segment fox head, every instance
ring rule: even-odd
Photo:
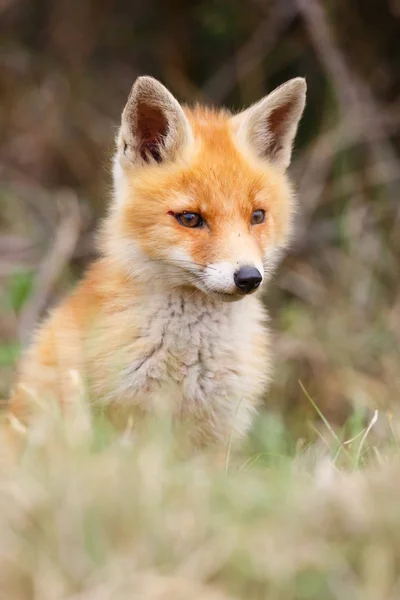
[[[234,115],[227,111],[198,107],[191,109],[182,106],[161,83],[147,76],[136,79],[123,112],[114,161],[114,199],[107,222],[105,241],[107,255],[118,263],[130,277],[161,288],[194,287],[211,296],[226,301],[239,299],[255,291],[267,280],[288,237],[293,205],[292,193],[286,174],[296,130],[305,105],[306,84],[304,79],[298,78],[289,81],[243,112]]]

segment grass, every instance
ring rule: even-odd
[[[292,175],[300,201],[294,244],[268,293],[275,363],[274,382],[268,396],[269,413],[260,415],[240,454],[228,444],[225,469],[216,470],[206,456],[181,459],[168,426],[151,428],[141,446],[122,441],[102,422],[93,423],[90,432],[81,424],[54,423],[46,446],[40,429],[31,435],[29,448],[18,466],[11,470],[0,464],[0,600],[238,599],[255,600],[394,600],[400,597],[400,482],[399,426],[388,410],[395,411],[400,384],[399,269],[398,201],[399,124],[397,103],[389,98],[396,85],[392,44],[388,43],[395,15],[386,10],[386,26],[376,27],[379,10],[354,10],[343,1],[325,11],[331,22],[314,36],[308,10],[272,38],[277,42],[245,77],[245,68],[232,69],[231,91],[222,98],[228,106],[247,104],[290,76],[307,74],[310,93],[292,164]],[[49,289],[46,308],[62,296],[93,255],[92,224],[103,212],[109,197],[105,164],[130,79],[146,66],[164,61],[161,69],[182,100],[193,101],[198,93],[189,74],[198,73],[197,86],[214,80],[218,65],[239,64],[227,46],[243,57],[257,39],[258,14],[235,12],[225,33],[219,29],[219,2],[209,1],[200,9],[181,2],[183,26],[176,27],[176,18],[147,19],[152,35],[133,35],[129,21],[141,23],[139,3],[103,3],[100,13],[80,7],[45,12],[39,2],[30,19],[24,18],[25,3],[7,2],[13,23],[4,45],[7,57],[0,71],[5,145],[1,152],[0,227],[2,246],[0,282],[0,399],[7,397],[20,344],[32,325],[32,297],[61,227],[73,212],[75,194],[79,194],[79,242]],[[339,100],[348,86],[329,70],[338,61],[378,104],[372,121],[362,101],[361,130],[348,117],[355,107],[341,110]],[[201,55],[181,61],[179,31],[201,41]],[[343,49],[340,44],[328,52],[334,60],[327,60],[326,30],[333,41],[344,38],[351,18],[354,32]],[[90,53],[107,58],[96,62],[95,70],[75,68],[71,56],[90,58]],[[168,28],[167,40],[177,39],[178,52],[159,52],[156,41]],[[85,48],[64,43],[78,22]],[[51,32],[51,44],[37,44],[38,22]],[[272,1],[270,24],[280,23]],[[229,41],[238,24],[238,45]],[[127,5],[122,13],[115,12],[115,4]],[[215,60],[204,50],[211,43]],[[144,13],[155,14],[150,2]]]
[[[309,392],[310,374],[300,368],[301,383],[293,370],[302,357],[287,361],[281,348],[275,391],[269,398],[270,409],[255,420],[253,430],[239,451],[228,440],[225,465],[217,470],[209,454],[184,459],[168,423],[151,423],[141,442],[118,436],[101,418],[88,425],[84,404],[73,422],[61,421],[58,414],[48,415],[30,435],[28,447],[19,464],[11,469],[0,461],[0,600],[332,600],[397,600],[400,596],[400,482],[399,424],[381,401],[379,414],[373,402],[396,388],[397,346],[386,341],[378,348],[355,335],[344,334],[349,321],[336,325],[344,313],[331,311],[322,328],[323,314],[292,315],[292,322],[281,323],[281,331],[310,347],[318,339],[316,327],[337,337],[313,349],[316,358],[323,347],[327,357],[311,369],[314,384]],[[5,328],[17,321],[30,295],[31,279],[26,273],[12,278],[0,300]],[[387,371],[379,387],[375,378],[362,378],[353,358],[343,353],[344,343],[354,344],[354,356],[365,348],[368,356],[383,349]],[[12,379],[11,368],[20,350],[12,330],[0,345],[0,381],[5,390]],[[370,402],[353,402],[351,415],[340,429],[325,411],[326,404],[335,408],[344,389],[347,395],[369,395]],[[280,413],[274,399],[285,404],[288,397],[296,426],[287,419],[287,405]],[[285,347],[292,353],[293,340],[288,336]],[[341,371],[333,367],[338,363],[345,365]],[[293,389],[287,390],[285,382],[292,382]]]
[[[182,459],[169,423],[150,423],[141,443],[120,438],[102,419],[92,423],[88,429],[50,415],[30,435],[28,448],[19,464],[12,468],[2,467],[0,490],[0,598],[54,600],[194,599],[209,600],[237,599],[306,600],[389,599],[399,598],[400,530],[400,470],[396,426],[386,415],[374,413],[372,421],[356,415],[346,429],[336,432],[322,422],[317,435],[311,429],[309,439],[295,440],[277,415],[261,414],[241,453],[228,448],[227,469],[215,469],[207,454]]]

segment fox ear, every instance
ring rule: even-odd
[[[260,101],[246,110],[233,117],[233,124],[238,136],[239,140],[252,148],[259,158],[269,160],[285,170],[289,165],[293,143],[299,122],[304,109],[306,96],[306,81],[302,78],[295,78],[282,85]]]
[[[121,127],[117,138],[117,154],[123,159],[135,164],[158,163],[175,159],[179,153],[193,138],[190,126],[181,106],[171,93],[158,81],[151,77],[141,76],[134,83],[122,115]]]

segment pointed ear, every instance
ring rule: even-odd
[[[304,109],[306,94],[306,83],[304,78],[295,78],[282,85],[260,101],[241,113],[233,117],[233,124],[239,140],[252,148],[259,158],[268,160],[285,169],[289,166],[290,162],[292,147],[298,125]]]
[[[137,164],[158,163],[174,160],[178,155],[193,139],[191,128],[181,106],[171,93],[159,82],[152,77],[141,76],[135,82],[132,88],[126,105],[122,114],[122,119],[117,141],[117,154],[122,160]]]

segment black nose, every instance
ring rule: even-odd
[[[237,287],[246,294],[256,289],[260,284],[262,280],[262,276],[260,272],[255,267],[249,266],[242,266],[234,275],[234,280]]]

